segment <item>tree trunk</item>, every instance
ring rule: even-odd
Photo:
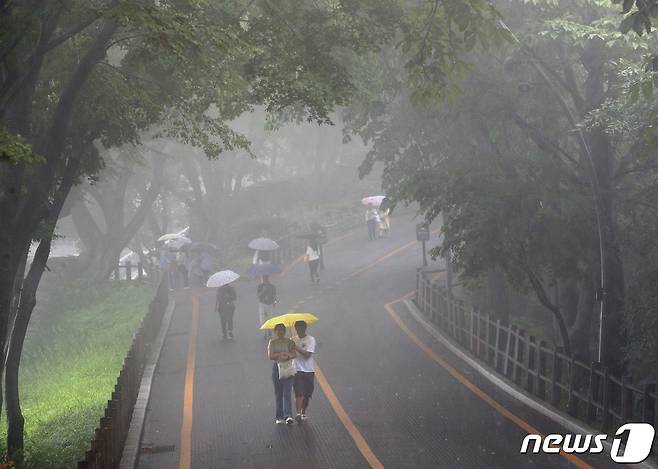
[[[22,282],[21,294],[14,324],[9,335],[9,344],[5,364],[5,393],[7,409],[7,447],[8,455],[12,458],[21,458],[24,442],[24,419],[20,406],[19,383],[19,375],[20,361],[27,329],[36,301],[36,293],[49,256],[55,226],[65,200],[69,193],[78,170],[79,164],[77,159],[70,159],[62,181],[53,198],[53,202],[44,223],[48,230],[40,242],[26,278]]]

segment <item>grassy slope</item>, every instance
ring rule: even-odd
[[[36,317],[28,332],[20,378],[22,405],[26,422],[26,467],[43,469],[74,467],[86,449],[112,390],[135,330],[145,312],[154,292],[151,287],[129,286],[113,287],[96,290],[64,291],[60,290],[48,298],[49,310]],[[3,420],[2,433],[6,431]]]

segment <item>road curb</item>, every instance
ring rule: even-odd
[[[598,434],[600,431],[582,424],[556,409],[547,407],[544,403],[508,383],[480,362],[463,351],[448,338],[418,310],[417,306],[410,299],[404,299],[403,302],[414,319],[434,338],[500,390],[549,419],[574,433],[587,434]],[[649,461],[629,466],[645,469],[658,469],[657,465]],[[605,440],[604,445],[609,454],[612,445]]]
[[[171,323],[176,304],[175,299],[170,295],[169,300],[160,329],[148,356],[142,375],[139,392],[136,400],[121,458],[119,466],[120,469],[135,469],[137,466],[147,410],[151,394],[151,388],[153,380],[162,349]]]

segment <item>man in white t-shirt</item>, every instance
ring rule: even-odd
[[[294,382],[295,401],[297,414],[296,418],[298,422],[307,420],[306,411],[314,389],[314,360],[313,355],[315,352],[316,342],[313,336],[306,334],[307,324],[305,321],[297,321],[294,325],[298,337],[292,337],[295,343],[297,355],[294,360],[294,364],[297,371],[295,375]]]
[[[312,283],[319,283],[320,281],[319,274],[318,270],[320,261],[320,257],[318,245],[316,240],[312,240],[307,247],[306,252],[306,257],[309,265],[310,275]]]

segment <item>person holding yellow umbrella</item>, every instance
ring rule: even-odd
[[[290,392],[290,384],[294,387],[296,399],[297,422],[306,421],[306,410],[314,388],[314,364],[313,355],[315,351],[315,339],[306,333],[307,324],[317,322],[318,318],[310,313],[288,313],[270,319],[261,326],[261,330],[274,329],[278,339],[272,339],[268,348],[268,357],[272,360],[280,360],[275,366],[272,373],[277,401],[277,408],[276,423],[283,423],[284,419],[279,417],[286,414],[286,391]],[[285,339],[285,326],[294,328],[298,336],[291,339]],[[282,349],[290,346],[290,342],[273,342],[280,339],[284,339],[293,342],[292,349],[287,348],[288,352]],[[286,380],[288,376],[294,376],[293,380],[281,382],[281,377]],[[281,413],[279,406],[280,394],[283,398]],[[285,424],[292,424],[293,420],[286,417]],[[272,354],[272,350],[282,350],[281,354]],[[293,372],[289,370],[292,361]]]
[[[285,422],[286,425],[291,425],[295,422],[292,417],[292,400],[291,395],[296,371],[293,360],[296,356],[295,344],[291,339],[286,337],[286,329],[285,325],[281,323],[277,323],[274,327],[275,337],[271,339],[268,344],[268,358],[274,362],[272,372],[272,378],[275,394],[275,423],[280,424]]]

